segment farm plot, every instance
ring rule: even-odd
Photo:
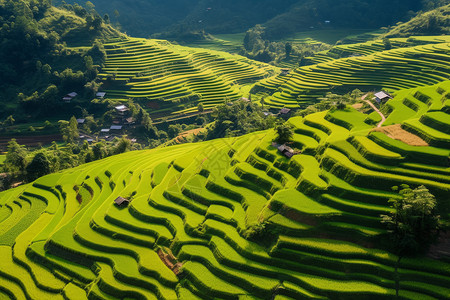
[[[376,51],[375,47],[372,51],[365,53],[361,56],[346,57],[330,60],[312,65],[300,67],[291,72],[288,77],[281,75],[262,80],[256,84],[253,90],[255,92],[265,91],[271,95],[266,101],[267,105],[277,108],[284,107],[295,108],[304,107],[312,103],[329,91],[348,92],[356,88],[367,91],[382,88],[395,91],[435,84],[447,80],[450,72],[450,66],[448,62],[449,48],[449,42],[439,43],[400,48],[384,51]],[[364,45],[360,45],[351,50],[361,49]]]
[[[123,41],[116,41],[104,44],[107,54],[106,62],[100,76],[108,81],[109,87],[107,91],[108,96],[117,99],[125,99],[132,98],[143,101],[144,106],[158,107],[162,110],[167,109],[174,114],[182,114],[196,111],[198,104],[202,103],[205,109],[209,109],[227,100],[235,100],[242,96],[240,89],[242,85],[254,82],[275,72],[276,68],[250,60],[241,56],[211,50],[191,48],[173,45],[166,41],[129,38]]]
[[[353,298],[394,299],[397,291],[400,299],[446,299],[450,297],[450,265],[441,251],[432,258],[424,256],[400,259],[382,246],[390,243],[379,215],[393,212],[388,200],[401,197],[392,191],[392,186],[406,183],[412,186],[426,185],[436,197],[441,218],[450,219],[449,114],[446,95],[450,87],[447,81],[439,84],[404,90],[386,104],[390,111],[390,125],[377,129],[365,123],[365,115],[350,107],[321,112],[289,119],[294,131],[292,146],[298,151],[290,160],[271,145],[276,135],[273,129],[237,137],[121,154],[40,178],[34,182],[0,194],[0,297],[23,299],[203,299],[212,297],[230,299],[250,298],[255,299],[348,299]],[[146,56],[149,46],[140,39],[123,42],[132,54]],[[406,134],[419,137],[430,146],[425,147],[408,143],[398,136]],[[197,52],[192,54],[199,64],[215,64]],[[117,76],[120,80],[129,76],[125,66]],[[167,52],[158,48],[159,43],[154,42],[154,52]],[[403,131],[394,133],[392,126]]]

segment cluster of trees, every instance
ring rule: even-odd
[[[423,254],[429,247],[437,239],[441,225],[436,205],[437,203],[435,198],[426,187],[422,185],[414,189],[404,183],[401,187],[396,186],[392,188],[402,196],[399,198],[395,198],[388,200],[394,210],[390,215],[382,215],[382,221],[386,226],[393,242],[392,248],[398,255],[403,256]]]
[[[400,24],[389,31],[385,36],[388,37],[407,37],[421,35],[437,35],[450,34],[450,4],[449,6],[450,1],[446,0],[442,1],[428,1],[427,7],[433,8],[437,4],[434,2],[440,2],[439,5],[444,3],[448,5],[440,6],[428,12],[421,12],[409,21],[405,23]]]
[[[305,116],[317,112],[333,109],[342,109],[346,107],[346,105],[356,104],[354,103],[360,102],[362,95],[363,97],[363,92],[358,89],[356,89],[351,92],[344,94],[336,94],[329,91],[325,96],[318,99],[317,103],[313,104],[302,110],[297,111],[294,115],[301,116]],[[369,109],[370,108],[367,104],[363,104]]]
[[[53,8],[49,0],[22,0],[16,1],[8,0],[0,2],[0,20],[3,25],[0,29],[0,99],[6,99],[9,105],[0,105],[0,116],[4,117],[14,112],[17,120],[21,120],[23,116],[28,115],[37,118],[51,114],[67,112],[70,108],[65,108],[60,100],[65,94],[75,91],[79,94],[78,100],[91,100],[98,87],[96,81],[98,69],[104,62],[106,54],[101,43],[93,40],[118,33],[104,24],[103,18],[99,23],[96,11],[90,11],[76,5],[72,6],[64,5],[67,10],[62,12]],[[86,46],[92,45],[92,47],[75,49],[66,47],[66,43],[76,42]],[[79,16],[83,16],[84,22],[80,22]]]
[[[323,43],[310,45],[306,44],[293,44],[289,42],[278,42],[270,41],[266,33],[266,28],[260,25],[257,25],[247,31],[243,41],[244,50],[241,54],[256,60],[268,63],[272,62],[277,64],[283,60],[289,60],[292,56],[296,56],[300,64],[302,58],[311,56],[315,53],[329,49],[329,45]]]
[[[409,19],[419,10],[428,10],[446,4],[448,0],[422,0],[400,1],[376,0],[349,0],[345,1],[323,0],[285,0],[281,2],[266,0],[256,1],[244,0],[232,0],[223,2],[199,0],[186,1],[182,0],[154,1],[140,0],[91,0],[101,12],[112,15],[115,22],[120,22],[125,30],[133,35],[145,37],[157,33],[168,33],[168,35],[182,37],[184,33],[205,31],[209,33],[234,33],[243,32],[259,23],[267,27],[268,39],[273,40],[295,32],[308,30],[312,27],[321,28],[331,27],[336,28],[378,28]],[[154,13],[151,18],[147,17],[149,11]],[[66,0],[73,4],[77,0]],[[330,20],[330,25],[324,22]]]
[[[189,32],[204,30],[211,33],[218,33],[243,32],[258,23],[262,23],[278,14],[285,12],[290,5],[295,3],[299,0],[286,0],[279,2],[269,0],[251,1],[234,0],[209,2],[204,0],[192,0],[188,1],[182,0],[150,1],[146,0],[91,0],[98,10],[111,15],[114,23],[119,22],[125,31],[134,36],[146,37],[152,34],[164,32],[179,36]],[[73,3],[77,0],[66,0],[67,3]],[[150,18],[147,12],[154,12]]]
[[[213,124],[207,128],[207,132],[203,139],[209,140],[217,138],[238,136],[246,134],[251,132],[273,128],[277,119],[272,116],[265,116],[261,107],[250,102],[240,101],[236,101],[234,102],[229,102],[215,107],[211,114],[212,120],[214,120]]]
[[[62,146],[54,142],[48,147],[35,150],[28,150],[24,145],[19,145],[14,138],[8,144],[6,158],[3,167],[4,175],[0,177],[0,190],[6,189],[16,182],[31,182],[40,177],[61,170],[75,167],[81,164],[104,158],[108,156],[123,153],[128,151],[142,149],[140,144],[132,144],[128,138],[117,138],[113,141],[109,143],[101,140],[91,145],[86,141],[81,144],[74,142],[69,142]]]

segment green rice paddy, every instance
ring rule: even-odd
[[[256,62],[235,54],[197,48],[191,48],[175,45],[166,41],[129,38],[125,40],[119,40],[104,44],[108,56],[100,77],[114,79],[107,86],[107,97],[125,101],[129,97],[141,102],[143,107],[149,108],[151,113],[177,114],[177,115],[196,112],[198,104],[203,104],[205,110],[227,101],[236,100],[243,96],[248,96],[246,85],[253,83],[258,80],[276,74],[276,68],[266,64]]]
[[[255,85],[254,92],[264,91],[272,96],[264,101],[267,105],[277,108],[285,107],[294,108],[304,107],[315,102],[329,91],[340,93],[349,92],[356,88],[365,91],[371,91],[383,89],[393,92],[406,89],[436,84],[448,79],[450,72],[448,61],[450,40],[447,36],[401,39],[392,39],[392,50],[385,50],[383,42],[379,40],[356,44],[344,45],[339,45],[324,53],[320,53],[309,59],[312,64],[296,68],[287,75],[282,74],[262,80]]]
[[[293,145],[303,152],[288,160],[270,145],[275,135],[273,129],[240,137],[127,153],[40,178],[36,182],[0,193],[0,298],[24,299],[301,299],[305,298],[324,299],[395,299],[397,256],[382,249],[378,242],[386,232],[378,215],[391,212],[387,199],[399,196],[391,191],[392,186],[404,183],[415,185],[424,184],[437,196],[441,217],[450,218],[449,118],[445,95],[450,91],[450,83],[446,81],[436,85],[402,90],[389,103],[388,124],[402,124],[403,128],[426,139],[431,147],[410,146],[379,132],[372,132],[373,127],[365,122],[366,115],[351,108],[324,112],[289,119],[295,130]],[[399,295],[401,299],[444,299],[450,297],[450,262],[421,257],[403,259],[398,263]],[[272,233],[273,243],[267,246],[245,238],[246,231],[261,222]],[[127,207],[118,207],[113,201],[120,196],[133,199]],[[125,69],[116,76],[126,78]],[[405,98],[418,104],[413,107]]]

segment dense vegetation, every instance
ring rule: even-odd
[[[419,216],[428,225],[411,227],[420,244],[445,223],[435,218],[438,211],[445,222],[450,217],[448,157],[449,153],[449,99],[450,85],[448,81],[441,84],[401,91],[389,104],[392,108],[388,121],[401,124],[405,132],[422,137],[430,147],[413,146],[389,137],[364,121],[368,116],[345,104],[330,110],[292,118],[288,122],[294,133],[288,140],[299,152],[290,159],[270,144],[278,137],[274,129],[237,137],[127,153],[40,178],[34,182],[0,194],[1,213],[0,248],[3,258],[0,262],[1,293],[7,297],[39,299],[51,298],[82,299],[91,298],[110,299],[128,297],[150,299],[238,298],[244,295],[259,299],[342,298],[415,299],[449,298],[449,258],[438,244],[428,258],[418,252],[398,253],[391,238],[404,243],[393,226],[386,226],[386,222],[414,225]],[[132,200],[128,206],[118,206],[113,201],[120,196]],[[407,183],[411,188],[402,185],[400,195],[390,189]],[[41,154],[34,165],[46,164]]]
[[[0,97],[1,101],[0,116],[4,118],[13,113],[16,121],[21,122],[36,118],[55,116],[55,111],[63,115],[73,109],[75,105],[65,105],[61,99],[65,95],[74,91],[80,94],[80,104],[90,103],[86,99],[91,100],[98,88],[95,82],[98,67],[104,63],[105,55],[102,44],[95,40],[119,36],[118,32],[113,29],[94,11],[89,12],[80,6],[66,6],[62,8],[56,8],[50,5],[50,1],[21,0],[17,1],[8,0],[0,2],[0,16],[3,25],[0,34]]]
[[[418,0],[410,1],[396,1],[378,0],[374,1],[360,0],[335,1],[329,0],[286,0],[281,2],[248,0],[244,1],[211,1],[199,0],[186,2],[181,0],[159,1],[139,1],[131,0],[121,1],[91,0],[97,9],[102,12],[110,14],[112,22],[119,22],[124,30],[134,36],[148,37],[152,33],[165,33],[164,37],[169,37],[181,39],[196,37],[190,33],[204,30],[208,33],[233,33],[244,32],[257,24],[263,24],[267,29],[267,39],[278,39],[282,36],[299,31],[310,30],[310,27],[323,28],[377,28],[394,24],[399,21],[406,21],[417,11],[431,9],[440,2],[435,0],[423,1]],[[147,12],[152,12],[150,18]],[[66,2],[80,2],[71,0]],[[324,22],[330,20],[330,24]]]
[[[425,13],[422,13],[412,19],[406,23],[400,24],[388,32],[385,36],[388,37],[407,37],[417,35],[446,35],[450,33],[450,4],[445,6],[439,7]]]
[[[279,1],[198,1],[187,7],[185,1],[134,1],[108,2],[110,10],[122,4],[123,10],[101,16],[94,10],[107,2],[61,5],[58,9],[43,0],[0,1],[2,22],[0,55],[0,65],[4,68],[3,81],[0,136],[7,149],[0,162],[0,205],[0,299],[277,299],[450,299],[450,201],[450,39],[443,34],[447,29],[448,1],[389,1],[390,9],[373,16],[388,1],[296,1]],[[142,11],[151,6],[154,11],[146,24],[159,22],[156,11],[180,10],[170,15],[175,25],[159,24],[167,36],[211,38],[201,42],[203,49],[185,47],[164,40],[133,38],[120,34],[108,24],[124,21],[121,15],[136,19],[135,7]],[[357,27],[355,21],[370,26],[388,25],[412,16],[418,9],[429,10],[409,22],[375,32],[350,36],[335,45],[327,45],[312,35],[279,40],[273,38],[305,28]],[[243,38],[245,47],[209,36],[206,31],[236,31],[264,21],[265,25],[252,27]],[[62,140],[48,145],[22,146],[17,142],[24,134],[51,134]],[[229,17],[231,13],[241,18],[243,9],[248,15],[243,23]],[[71,91],[79,94],[65,102],[60,99]],[[231,53],[206,49],[208,44]],[[391,95],[374,94],[381,89]],[[169,10],[168,4],[180,6]]]

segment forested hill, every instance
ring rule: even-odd
[[[49,112],[48,108],[58,104],[61,96],[74,90],[81,94],[86,84],[94,79],[97,75],[95,65],[101,64],[104,58],[104,52],[101,43],[95,43],[99,40],[121,35],[93,10],[87,10],[80,6],[53,7],[50,0],[0,0],[0,19],[2,26],[0,30],[0,115],[5,116],[17,112],[18,104],[32,115],[40,111]]]
[[[450,32],[450,3],[449,5],[443,6],[422,14],[420,14],[409,21],[405,23],[399,25],[394,28],[386,34],[386,37],[407,37],[415,35],[433,35],[442,34],[448,35]]]
[[[400,21],[406,21],[418,11],[430,9],[448,3],[447,0],[344,0],[284,0],[280,1],[262,0],[169,0],[165,1],[153,0],[91,0],[101,14],[108,13],[114,23],[119,22],[122,26],[124,31],[134,36],[141,36],[146,37],[151,34],[164,32],[177,33],[181,31],[204,30],[209,33],[223,33],[244,32],[257,24],[263,24],[268,28],[267,33],[271,35],[277,35],[309,29],[330,26],[337,28],[377,28],[394,24]],[[79,0],[71,0],[66,2],[72,2],[86,3]]]

